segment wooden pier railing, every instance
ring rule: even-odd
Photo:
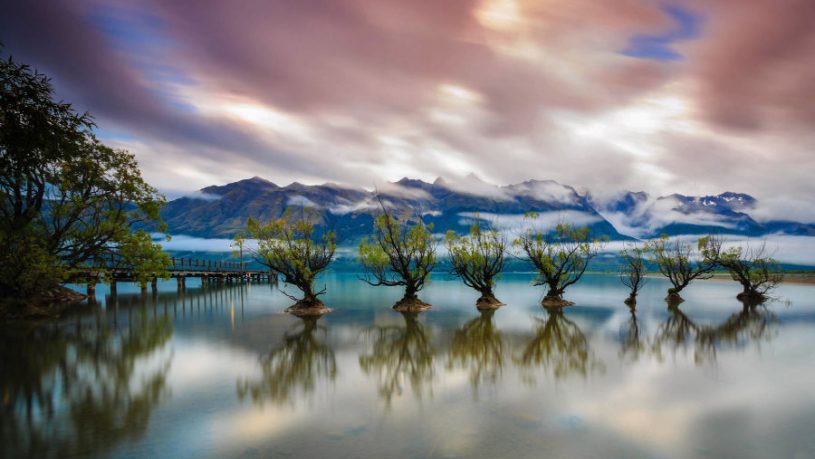
[[[187,257],[171,257],[171,264],[165,268],[171,277],[177,279],[179,291],[185,289],[186,278],[200,278],[203,286],[211,282],[262,281],[277,282],[277,274],[265,269],[249,268],[245,262],[238,262],[191,258]],[[76,274],[72,281],[87,283],[88,296],[95,296],[95,287],[103,273],[111,287],[111,293],[115,294],[117,281],[134,281],[134,267],[130,265],[117,253],[112,253]],[[153,277],[150,283],[155,291],[158,278]]]

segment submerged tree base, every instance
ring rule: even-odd
[[[33,297],[24,299],[10,298],[6,298],[0,301],[0,319],[11,320],[23,319],[24,320],[33,320],[55,318],[59,316],[64,310],[74,304],[86,299],[88,296],[62,286],[55,286],[40,293]]]
[[[557,296],[548,296],[543,299],[541,303],[545,308],[550,309],[556,309],[574,305],[575,303],[571,301],[566,300],[561,297]]]
[[[301,300],[284,310],[288,313],[300,317],[318,317],[332,311],[325,304],[318,300]]]
[[[741,292],[735,297],[740,301],[748,305],[757,305],[761,304],[765,302],[769,299],[766,295],[755,292]]]
[[[430,309],[431,305],[422,301],[415,297],[404,297],[393,306],[393,309],[399,312],[408,313],[413,313],[422,312]]]
[[[685,301],[679,294],[680,293],[670,293],[666,296],[665,301],[670,305],[677,305]]]
[[[624,302],[626,305],[634,307],[636,306],[637,302],[636,296],[629,296]]]
[[[506,304],[499,301],[496,297],[487,295],[483,295],[479,297],[476,303],[477,310],[492,310],[497,309]]]

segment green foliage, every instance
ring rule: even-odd
[[[620,253],[622,264],[620,272],[620,278],[622,283],[630,289],[629,301],[633,301],[644,284],[646,280],[647,271],[646,258],[648,251],[647,247],[643,247],[635,243],[626,246]]]
[[[135,282],[139,283],[142,287],[146,286],[147,282],[155,278],[169,279],[170,275],[168,269],[173,264],[168,254],[164,252],[160,244],[154,243],[150,235],[144,231],[137,231],[130,234],[119,244],[118,249],[123,265],[128,267]]]
[[[495,231],[485,231],[478,224],[471,226],[469,236],[459,236],[453,231],[447,231],[446,242],[452,266],[452,273],[461,279],[467,286],[477,290],[486,296],[493,296],[493,290],[496,280],[504,266],[506,246],[505,240]]]
[[[751,245],[732,247],[719,253],[718,265],[727,270],[733,280],[739,282],[743,288],[744,299],[759,302],[764,300],[768,292],[778,286],[784,280],[784,273],[780,263],[768,254],[766,248],[766,242],[756,247],[749,246]]]
[[[112,149],[100,143],[93,134],[93,122],[87,114],[77,114],[69,104],[53,101],[51,84],[46,77],[10,59],[0,61],[0,217],[0,246],[11,249],[0,252],[0,294],[12,296],[28,296],[67,278],[70,273],[116,250],[119,245],[128,243],[132,228],[147,227],[163,229],[158,212],[165,199],[143,180],[134,156],[126,151]]]
[[[242,231],[234,234],[233,239],[230,246],[233,249],[231,253],[232,257],[237,258],[243,263],[244,255],[244,250],[246,247],[246,239],[248,235],[248,231]]]
[[[647,247],[651,254],[654,262],[661,274],[668,278],[672,285],[668,291],[669,295],[678,295],[693,279],[704,279],[712,277],[712,272],[716,268],[721,250],[721,241],[716,237],[709,235],[698,239],[695,252],[692,244],[684,242],[678,239],[671,240],[666,234],[659,238],[649,242]]]
[[[603,240],[591,239],[588,227],[574,228],[568,224],[558,224],[553,232],[545,233],[529,229],[512,243],[523,250],[538,272],[539,277],[535,285],[548,285],[547,297],[561,297],[565,289],[579,280],[585,272],[590,261],[597,256],[602,246]],[[529,218],[533,220],[538,216],[533,213],[528,213]]]
[[[317,241],[314,236],[314,225],[306,219],[291,222],[284,217],[262,224],[250,218],[247,224],[248,234],[258,240],[258,248],[255,253],[256,260],[274,271],[282,275],[285,283],[293,285],[302,291],[304,295],[303,301],[312,302],[325,291],[314,292],[313,285],[318,274],[326,269],[333,259],[336,248],[334,232],[327,232]]]
[[[370,238],[363,239],[359,246],[359,260],[365,271],[364,280],[371,285],[402,286],[406,288],[405,297],[415,297],[416,293],[422,289],[436,264],[436,243],[431,232],[432,226],[420,222],[410,225],[398,221],[385,212],[375,220],[374,233]]]

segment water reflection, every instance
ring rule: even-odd
[[[551,453],[566,457],[696,457],[705,454],[685,440],[701,433],[756,440],[724,456],[759,450],[762,457],[791,457],[811,444],[803,427],[775,443],[765,439],[815,420],[809,370],[815,307],[806,300],[814,292],[812,286],[797,291],[793,308],[739,305],[726,290],[730,283],[701,283],[710,292],[666,310],[660,284],[644,292],[637,307],[624,310],[621,298],[602,283],[588,284],[577,307],[546,312],[538,304],[537,293],[514,299],[510,292],[526,292],[528,278],[506,291],[513,305],[498,310],[475,313],[466,294],[441,280],[428,288],[437,309],[422,316],[392,313],[383,294],[357,288],[356,276],[327,281],[337,313],[318,319],[300,319],[282,313],[289,300],[266,285],[189,288],[184,292],[159,291],[157,295],[119,294],[116,299],[100,297],[100,306],[89,306],[61,322],[28,329],[0,329],[0,457],[61,457],[62,456],[117,458],[199,456],[415,457],[417,451],[427,456],[496,457],[501,455],[536,457],[541,441],[559,445]],[[772,353],[756,352],[755,346],[773,338]],[[733,420],[765,419],[731,428]],[[727,361],[715,369],[694,364]],[[660,364],[678,350],[676,364]],[[767,400],[767,386],[780,388]],[[790,455],[778,445],[795,445]]]
[[[140,439],[147,427],[152,413],[166,395],[166,377],[172,359],[168,354],[151,360],[151,356],[165,345],[173,333],[173,325],[167,317],[151,317],[142,309],[132,315],[126,326],[121,329],[100,319],[92,323],[77,322],[69,326],[41,326],[7,329],[0,334],[0,386],[3,412],[0,421],[3,457],[50,457],[89,456],[112,449],[119,441]]]
[[[696,333],[700,327],[692,320],[675,304],[669,304],[668,309],[668,317],[657,329],[653,338],[652,347],[654,354],[659,360],[663,360],[663,348],[667,347],[675,352],[680,348],[686,348],[691,341],[691,335]]]
[[[700,327],[696,340],[699,347],[703,351],[699,354],[715,358],[717,350],[726,346],[742,346],[750,342],[759,342],[765,339],[769,340],[772,335],[773,326],[776,322],[776,316],[765,306],[744,302],[741,310],[731,315],[728,319],[716,326]]]
[[[378,394],[390,407],[393,397],[402,395],[405,383],[409,384],[415,397],[421,399],[426,389],[430,386],[434,375],[433,367],[435,352],[416,313],[402,313],[406,326],[389,325],[376,327],[372,330],[373,344],[370,352],[362,354],[359,358],[359,364],[365,374],[374,374],[377,378]]]
[[[627,357],[634,361],[638,360],[640,356],[646,353],[648,349],[647,339],[641,337],[641,325],[637,315],[636,305],[627,305],[629,312],[629,318],[625,326],[621,332],[621,348],[620,352],[622,357]]]
[[[470,383],[476,390],[482,381],[495,384],[502,372],[504,361],[504,343],[501,332],[496,329],[493,320],[495,310],[480,310],[480,316],[471,320],[455,331],[452,338],[448,355],[447,369],[461,368],[469,371]]]
[[[686,349],[692,345],[694,360],[697,364],[711,363],[716,361],[717,350],[727,345],[742,346],[752,341],[756,342],[762,339],[768,339],[773,335],[769,332],[776,320],[774,316],[765,305],[743,303],[742,308],[717,325],[700,325],[692,319],[675,304],[668,307],[669,316],[658,328],[654,337],[652,347],[655,355],[659,360],[663,360],[663,349],[667,347],[675,352],[679,349]]]
[[[237,392],[239,399],[251,398],[253,402],[261,405],[267,400],[277,403],[290,402],[296,393],[307,394],[313,392],[318,381],[323,380],[335,381],[337,374],[337,365],[334,351],[324,342],[325,329],[317,324],[319,317],[300,317],[299,331],[285,334],[281,345],[271,351],[260,359],[261,375],[257,380],[239,380],[237,384]]]
[[[521,353],[514,360],[519,367],[527,369],[542,368],[557,379],[563,378],[575,374],[586,377],[589,371],[602,368],[602,363],[595,359],[591,353],[587,337],[576,323],[566,317],[562,309],[547,309],[547,316],[545,320],[538,317],[534,318],[536,326],[533,336],[523,348]],[[534,377],[527,375],[528,381],[534,381]]]

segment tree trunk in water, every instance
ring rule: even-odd
[[[684,299],[681,297],[680,292],[686,285],[681,285],[679,286],[675,286],[668,289],[668,293],[665,300],[670,306],[674,306],[684,302]]]
[[[500,302],[495,296],[491,288],[487,288],[480,290],[481,295],[478,299],[476,303],[477,309],[482,310],[489,310],[496,309],[504,305],[504,303]]]
[[[304,297],[293,305],[286,309],[286,311],[294,315],[302,317],[317,317],[331,311],[321,302],[310,286],[301,288],[304,294]]]
[[[418,299],[417,294],[417,290],[414,284],[411,283],[406,286],[405,293],[402,299],[397,302],[393,307],[396,311],[411,313],[421,312],[430,309],[430,305]]]
[[[563,299],[563,290],[556,287],[552,287],[551,284],[549,289],[541,304],[546,308],[561,308],[566,306],[570,306],[576,303],[569,301]]]
[[[404,300],[416,300],[417,298],[417,291],[416,287],[412,284],[408,284],[406,287],[405,292],[403,299]]]
[[[736,296],[737,299],[743,302],[747,305],[757,305],[763,303],[767,300],[767,296],[758,292],[751,288],[745,287],[743,291]]]

